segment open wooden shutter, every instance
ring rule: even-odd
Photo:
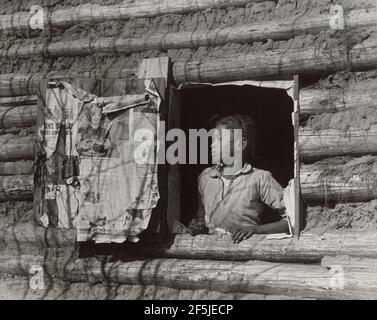
[[[303,230],[305,225],[306,214],[306,210],[302,196],[301,192],[300,181],[300,164],[299,141],[300,113],[300,107],[299,98],[300,86],[299,75],[294,75],[294,93],[293,91],[294,108],[292,118],[294,129],[294,193],[295,220],[294,228],[294,232],[295,236],[299,237],[301,230]]]
[[[169,92],[171,83],[171,63],[169,57],[162,57],[160,58],[155,58],[145,59],[140,63],[137,76],[140,81],[144,82],[145,79],[151,79],[153,80],[162,99],[160,107],[160,121],[168,121]],[[144,240],[154,242],[163,242],[165,239],[168,231],[167,224],[168,190],[168,175],[167,164],[161,164],[158,164],[158,183],[160,198],[157,207],[153,210],[149,226],[145,233]],[[141,92],[133,92],[135,94]],[[164,130],[167,130],[166,125]],[[160,141],[164,143],[166,141]]]
[[[160,107],[160,120],[164,122],[167,118],[167,109],[169,95],[170,79],[170,62],[168,57],[160,58],[146,59],[141,62],[137,74],[132,74],[122,78],[116,79],[60,79],[99,97],[120,96],[141,94],[145,94],[145,87],[144,83],[145,79],[152,79],[156,86],[162,99]],[[166,217],[167,207],[167,170],[165,164],[158,164],[158,180],[160,199],[156,208],[153,209],[148,228],[144,233],[144,239],[151,241],[164,241],[167,230],[167,221]],[[35,220],[39,224],[44,211],[43,207],[45,204],[44,193],[45,187],[43,170],[36,174],[35,184],[34,203]],[[40,99],[38,111],[38,120],[37,127],[41,128],[44,122],[45,104],[44,100],[47,84],[46,80],[40,87],[40,91],[39,95]],[[64,147],[63,138],[59,136],[57,152],[62,158],[58,160],[60,165],[62,163],[64,154]],[[58,217],[58,211],[53,200],[48,205],[49,217]],[[36,152],[36,160],[38,160],[43,150],[42,145],[38,145]],[[49,227],[57,227],[57,219],[52,219]],[[61,171],[57,173],[61,178]]]

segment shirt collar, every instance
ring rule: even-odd
[[[240,175],[245,174],[251,173],[253,169],[250,163],[245,163],[241,170],[240,170],[233,175],[232,178],[235,178]],[[209,175],[213,178],[218,178],[222,176],[221,174],[222,164],[217,164],[211,168]]]

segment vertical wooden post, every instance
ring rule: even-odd
[[[303,224],[303,214],[300,209],[300,195],[301,197],[300,188],[300,164],[298,136],[299,132],[299,89],[300,91],[299,82],[299,76],[295,74],[294,79],[294,109],[292,114],[292,118],[294,129],[294,193],[295,205],[294,203],[295,211],[294,234],[298,239],[300,234],[301,228]]]
[[[178,164],[171,165],[167,163],[168,169],[168,189],[167,218],[169,231],[172,232],[173,230],[175,221],[181,221],[181,172],[180,165]],[[181,128],[181,90],[178,89],[172,86],[170,89],[170,98],[168,113],[168,118],[167,129],[169,130],[173,128]],[[168,145],[165,146],[168,148]]]
[[[46,85],[47,83],[44,79],[40,84],[38,88],[37,101],[37,112],[36,129],[35,140],[36,138],[35,146],[35,162],[33,167],[34,181],[33,207],[34,217],[34,224],[40,227],[41,223],[41,218],[44,212],[44,192],[45,186],[44,179],[45,181],[44,165],[45,167],[43,156],[44,152],[42,142],[42,131],[44,126],[45,116],[45,106],[46,102],[45,99]]]
[[[172,77],[172,67],[170,57],[165,57],[151,58],[142,60],[139,65],[137,75],[138,79],[143,80],[148,78],[153,79],[162,99],[160,110],[160,121],[167,121],[168,117],[168,112],[170,88]],[[168,209],[168,172],[166,164],[158,164],[158,186],[160,195],[160,199],[156,207],[153,211],[149,225],[144,237],[144,241],[153,242],[164,242],[168,231],[167,211]],[[165,130],[167,129],[165,125]],[[165,138],[166,131],[164,135]]]

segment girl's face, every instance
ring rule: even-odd
[[[212,158],[213,163],[217,164],[223,162],[221,163],[231,164],[232,161],[231,156],[234,150],[233,140],[231,136],[231,131],[224,126],[219,124],[214,131],[212,138],[211,150]]]
[[[212,156],[212,160],[214,164],[223,163],[227,165],[233,165],[236,157],[240,155],[242,156],[242,138],[238,140],[238,136],[241,134],[241,130],[235,130],[226,128],[224,125],[220,125],[215,128],[212,138],[211,151]]]

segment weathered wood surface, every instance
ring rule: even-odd
[[[277,240],[267,240],[265,235],[254,236],[246,241],[238,245],[232,243],[230,236],[212,236],[204,235],[193,237],[186,235],[176,235],[174,240],[171,245],[166,247],[149,245],[142,248],[140,252],[144,254],[156,257],[175,257],[195,259],[223,259],[246,260],[254,259],[259,260],[282,262],[318,262],[326,255],[344,254],[344,252],[351,256],[360,256],[377,257],[377,250],[373,249],[374,244],[377,239],[377,233],[369,232],[351,231],[347,230],[342,232],[330,232],[321,235],[315,234],[303,233],[298,241],[296,238]]]
[[[322,88],[320,89],[304,89],[300,90],[300,114],[319,114],[325,112],[336,112],[359,108],[377,107],[377,83],[375,87],[370,87],[370,82],[367,84],[369,88],[362,88],[363,81],[359,81],[359,88],[347,87],[340,89],[335,87],[331,89]]]
[[[145,17],[154,17],[166,14],[186,14],[210,8],[221,8],[243,6],[249,3],[256,2],[262,2],[265,0],[176,0],[148,1],[127,1],[122,5],[102,6],[89,3],[72,8],[64,9],[58,9],[48,13],[46,6],[42,14],[44,19],[43,24],[39,22],[38,26],[32,18],[32,13],[26,12],[18,12],[14,14],[4,15],[0,16],[0,31],[4,31],[31,30],[30,21],[35,29],[40,26],[44,28],[51,26],[55,27],[66,28],[79,23],[98,23],[108,21]]]
[[[299,239],[293,238],[278,240],[267,240],[265,235],[256,235],[238,245],[233,243],[230,236],[220,235],[200,235],[195,237],[185,234],[175,235],[168,244],[145,243],[123,246],[121,251],[126,254],[149,257],[225,260],[234,260],[245,261],[253,259],[277,262],[305,262],[319,263],[325,255],[347,255],[355,257],[377,258],[377,232],[365,231],[345,230],[347,231],[334,231],[319,235],[304,232]],[[17,243],[21,251],[25,244],[41,247],[63,248],[76,246],[76,231],[72,229],[59,229],[38,227],[22,224],[0,229],[0,243],[7,244]]]
[[[32,225],[26,223],[6,227],[2,226],[0,230],[0,244],[8,244],[15,243],[20,245],[20,251],[24,244],[28,244],[43,248],[59,248],[70,247],[73,251],[76,246],[76,229],[45,228]]]
[[[17,200],[28,200],[32,199],[33,193],[33,177],[30,175],[11,175],[9,176],[0,176],[0,201]]]
[[[18,106],[21,105],[36,105],[37,103],[37,96],[33,95],[28,95],[26,96],[8,97],[4,97],[0,98],[0,107]]]
[[[197,290],[191,289],[179,289],[154,285],[145,285],[141,284],[137,285],[123,285],[107,283],[91,283],[88,281],[81,283],[72,283],[56,280],[51,281],[45,276],[45,287],[37,289],[30,288],[30,276],[18,276],[2,274],[0,284],[0,300],[61,300],[65,299],[72,300],[111,300],[115,299],[128,300],[142,300],[144,299],[153,300],[237,300],[241,299],[248,300],[293,300],[299,298],[293,297],[270,295],[254,294],[234,292],[227,293],[206,289],[201,289]]]
[[[367,82],[361,80],[357,82],[357,86],[352,85],[348,85],[342,88],[318,88],[314,89],[310,88],[304,88],[300,90],[300,114],[317,114],[325,112],[335,112],[358,108],[362,108],[375,107],[377,99],[377,84],[372,86],[373,82],[369,81]],[[0,98],[0,106],[4,107],[24,105],[36,105],[37,101],[37,96],[33,95],[25,96],[6,97]],[[0,79],[4,76],[4,83],[11,81],[16,75],[8,74],[10,75],[0,75]],[[53,72],[55,73],[51,73],[51,77],[61,78],[68,77],[68,74]],[[81,76],[89,76],[89,73],[73,73],[74,75]],[[31,75],[19,75],[22,77],[27,77]],[[129,73],[133,73],[131,69]],[[109,73],[111,77],[111,71]],[[362,84],[365,82],[365,86]]]
[[[33,167],[34,161],[32,160],[20,160],[22,161],[6,162],[0,162],[0,175],[13,175],[32,174],[33,172]]]
[[[377,279],[374,273],[349,271],[345,269],[343,287],[339,286],[338,282],[334,280],[334,273],[319,265],[277,263],[254,261],[241,262],[177,259],[136,260],[125,262],[120,261],[109,263],[95,259],[78,259],[73,261],[69,258],[58,259],[54,261],[39,257],[29,255],[16,257],[0,257],[0,272],[24,276],[29,274],[31,266],[40,265],[50,274],[54,275],[54,279],[60,279],[72,282],[84,282],[89,279],[94,282],[103,282],[133,285],[139,284],[165,286],[180,289],[208,289],[223,292],[236,292],[299,296],[326,299],[375,299],[377,295]]]
[[[135,77],[138,68],[136,67],[123,69],[115,68],[110,68],[105,71],[101,71],[95,70],[79,72],[80,71],[53,71],[44,73],[28,74],[0,74],[0,98],[3,99],[10,99],[9,97],[31,95],[37,95],[40,90],[40,85],[42,81],[47,79],[56,80],[60,79],[68,82],[75,81],[75,79],[81,79],[85,78],[92,79],[115,79],[126,78],[131,76]],[[1,98],[2,97],[6,97],[8,98]]]
[[[31,136],[18,137],[14,135],[10,134],[0,135],[0,161],[26,160],[34,159],[34,153],[35,137]]]
[[[363,85],[364,81],[361,80],[357,82],[357,86],[350,85],[340,89],[335,87],[330,89],[328,88],[313,89],[309,88],[304,88],[300,90],[300,113],[305,114],[315,114],[325,112],[335,112],[362,107],[375,107],[377,98],[377,83],[373,88],[373,82],[365,82],[365,86]],[[37,96],[33,95],[28,95],[26,96],[4,97],[0,99],[0,106],[4,107],[24,105],[37,105]],[[67,77],[69,74],[58,73],[56,78],[60,78]],[[77,76],[89,76],[89,73],[77,74]],[[4,75],[5,77],[4,81],[12,77],[12,75]],[[52,79],[56,73],[56,72],[51,74]]]
[[[0,109],[0,128],[21,127],[27,127],[35,125],[36,121],[37,113],[37,105],[28,105],[24,106],[2,107]]]
[[[373,199],[377,199],[377,190],[373,187],[375,183],[375,176],[371,174],[369,175],[361,175],[356,173],[349,177],[344,177],[338,173],[339,169],[343,165],[337,165],[333,166],[327,170],[325,168],[321,168],[316,164],[309,165],[303,165],[300,170],[301,188],[302,195],[305,201],[310,202],[320,202],[325,203],[326,201],[347,202],[357,202],[368,201]]]
[[[335,267],[346,269],[362,270],[371,271],[377,272],[377,259],[363,258],[358,258],[347,256],[325,256],[321,261],[321,266],[328,268]]]
[[[300,157],[303,162],[312,162],[320,159],[333,157],[336,156],[358,156],[368,154],[377,154],[377,125],[373,125],[367,130],[351,127],[346,131],[331,129],[318,130],[305,127],[301,127],[299,131],[299,139]]]
[[[320,49],[312,47],[284,51],[274,50],[244,54],[231,54],[221,58],[209,58],[202,61],[176,61],[173,66],[173,76],[176,83],[193,82],[211,82],[215,83],[236,80],[261,80],[278,78],[283,79],[291,79],[294,74],[306,74],[329,73],[344,70],[348,70],[351,64],[353,71],[377,68],[377,39],[369,39],[348,50],[339,46],[325,49]],[[73,73],[68,71],[58,72],[52,72],[45,74],[31,74],[27,75],[17,74],[6,74],[0,75],[0,96],[12,96],[36,94],[41,80],[46,78],[55,79],[60,79],[80,77],[97,78],[121,78],[136,72],[132,67],[123,69],[110,69],[105,72],[93,71]]]
[[[173,74],[174,78],[177,83],[192,82],[210,82],[215,83],[236,80],[243,80],[247,79],[256,80],[287,79],[291,78],[296,74],[304,75],[307,74],[320,74],[337,72],[343,70],[348,70],[351,65],[353,70],[361,70],[377,68],[377,43],[376,39],[372,39],[356,45],[349,50],[346,48],[338,45],[322,49],[311,47],[287,50],[267,50],[263,52],[259,52],[243,54],[230,54],[225,57],[217,58],[210,58],[200,61],[177,61],[173,67]]]
[[[90,55],[94,53],[118,53],[129,54],[152,50],[157,50],[166,51],[170,49],[195,49],[202,46],[221,46],[230,43],[250,43],[258,41],[265,41],[269,39],[276,40],[283,40],[291,38],[302,33],[316,33],[330,28],[330,20],[333,15],[329,14],[324,14],[311,17],[303,17],[281,20],[277,20],[224,28],[218,28],[211,30],[197,30],[188,32],[162,33],[156,33],[142,37],[125,39],[117,37],[112,37],[93,39],[82,39],[78,40],[26,45],[20,46],[19,44],[11,46],[6,49],[0,50],[0,57],[11,59],[24,58],[28,58],[36,56],[47,57],[74,56],[83,56]],[[347,27],[360,26],[375,26],[377,11],[361,9],[352,11],[348,14]]]

